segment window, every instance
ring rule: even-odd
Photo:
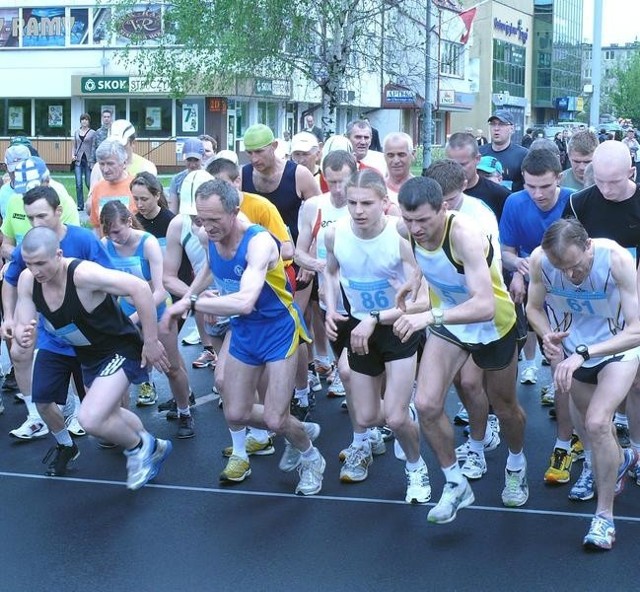
[[[104,109],[108,109],[112,111],[112,116],[113,120],[118,119],[126,119],[126,99],[118,99],[107,97],[97,99],[85,99],[85,105],[84,109],[91,117],[91,126],[94,130],[100,128],[102,124],[101,121],[102,112]]]
[[[524,97],[525,66],[526,62],[526,52],[525,48],[500,40],[493,40],[494,53],[493,70],[493,92],[496,93],[507,91],[513,96]],[[541,67],[537,69],[539,77],[544,70]]]
[[[448,41],[441,41],[440,68],[440,74],[447,76],[462,77],[464,74],[463,52],[464,46],[461,44]]]
[[[24,135],[31,136],[31,116],[32,112],[31,105],[32,103],[30,99],[10,99],[6,101],[7,106],[6,119],[3,123],[3,134],[11,136]]]
[[[129,119],[136,129],[136,137],[168,137],[172,135],[172,99],[157,99],[153,98],[137,99],[130,99]],[[196,128],[193,133],[200,133],[197,129],[198,121],[197,106],[195,112],[195,119],[194,123]]]
[[[66,136],[69,134],[69,130],[73,127],[70,118],[70,99],[38,99],[34,101],[35,105],[35,135],[47,137]]]
[[[187,135],[196,135],[204,133],[204,98],[191,98],[187,97],[176,101],[176,136]]]

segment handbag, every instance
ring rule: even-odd
[[[76,151],[75,150],[74,158],[70,163],[69,168],[70,172],[74,172],[75,171],[76,161],[76,157],[85,139],[88,134],[88,130],[83,137],[82,135],[82,137],[81,142]]]

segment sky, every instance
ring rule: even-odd
[[[627,42],[633,42],[637,37],[640,41],[640,2],[636,0],[603,0],[602,45],[609,45],[613,43],[623,44]],[[584,11],[583,16],[583,39],[591,43],[593,39],[593,6],[594,0],[583,0]]]

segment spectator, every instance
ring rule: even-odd
[[[91,161],[91,157],[93,142],[96,132],[90,128],[91,119],[89,113],[83,113],[80,118],[80,128],[75,131],[74,135],[72,161],[74,162],[74,167],[76,191],[76,201],[78,211],[84,211],[84,203],[83,180],[87,190],[90,188],[90,178],[92,165]]]

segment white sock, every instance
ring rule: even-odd
[[[39,420],[41,419],[39,414],[35,403],[33,403],[31,395],[26,395],[26,393],[23,397],[24,402],[27,408],[28,414],[29,417],[38,419]]]
[[[295,391],[294,396],[298,401],[301,407],[308,407],[309,403],[308,397],[309,393],[309,387],[301,389],[296,388]]]
[[[525,468],[526,464],[526,460],[522,450],[518,453],[513,453],[510,449],[506,465],[507,470],[514,472],[519,471]]]
[[[62,445],[71,447],[73,444],[73,442],[70,434],[66,428],[64,428],[59,432],[53,432],[53,435],[57,443]]]
[[[624,414],[616,412],[614,416],[614,423],[617,424],[624,425],[622,426],[628,427],[628,419],[626,414]]]
[[[464,476],[461,472],[460,466],[457,462],[450,466],[446,468],[442,468],[446,481],[458,485],[462,484],[464,480]]]
[[[236,431],[229,429],[232,441],[233,448],[232,455],[248,460],[248,456],[246,450],[246,428],[242,428]]]

